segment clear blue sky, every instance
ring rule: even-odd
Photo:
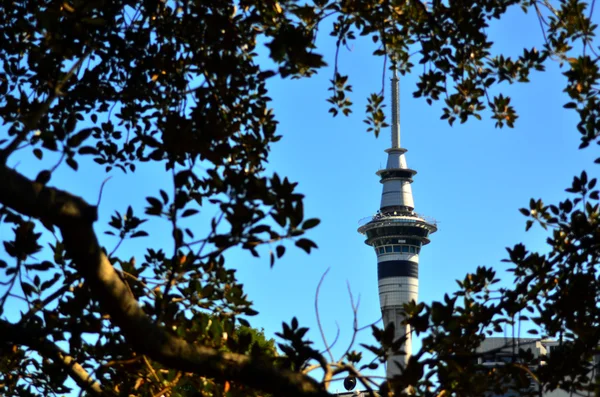
[[[545,250],[545,232],[535,227],[525,234],[525,218],[517,209],[528,206],[529,198],[543,198],[545,202],[554,203],[563,198],[573,176],[586,169],[591,176],[598,176],[598,166],[592,165],[595,148],[578,151],[579,135],[575,128],[578,115],[561,107],[567,100],[562,91],[564,80],[556,63],[545,72],[532,74],[530,84],[501,87],[510,95],[520,116],[514,129],[496,129],[488,114],[480,122],[473,120],[464,125],[456,124],[452,127],[440,119],[441,105],[428,106],[423,100],[413,98],[418,68],[409,76],[401,77],[401,141],[410,167],[418,171],[413,184],[416,211],[439,220],[439,230],[420,254],[419,300],[430,302],[456,290],[455,280],[482,265],[495,267],[506,281],[511,278],[501,260],[507,257],[505,247],[524,241],[532,249]],[[238,269],[261,314],[252,324],[265,327],[269,334],[279,329],[281,320],[296,315],[313,329],[312,337],[319,342],[314,309],[315,290],[322,273],[330,268],[320,296],[320,314],[329,342],[336,336],[336,321],[342,329],[338,349],[343,352],[350,339],[352,320],[346,282],[361,299],[359,319],[363,325],[380,317],[378,297],[375,254],[356,231],[358,220],[375,212],[379,207],[381,186],[375,173],[386,161],[384,149],[390,147],[390,136],[387,130],[377,139],[365,132],[364,111],[367,95],[381,88],[382,59],[370,56],[372,45],[364,40],[354,43],[351,51],[341,50],[341,72],[349,74],[353,90],[354,113],[349,117],[331,118],[327,112],[326,89],[332,70],[324,70],[310,80],[276,81],[270,87],[283,138],[274,148],[271,158],[272,169],[299,182],[299,190],[306,195],[305,209],[308,215],[320,217],[323,222],[311,235],[321,248],[309,256],[293,250],[270,271],[265,258],[262,265],[243,264]],[[520,53],[523,47],[542,46],[542,36],[536,19],[515,9],[502,24],[496,23],[487,30],[498,49],[513,56]],[[325,40],[322,47],[331,62],[334,52],[331,43]]]
[[[408,166],[418,171],[413,184],[416,211],[439,220],[439,231],[432,236],[432,242],[421,251],[419,299],[427,303],[457,289],[455,281],[480,265],[493,266],[507,279],[501,259],[506,257],[505,247],[523,241],[533,248],[544,249],[545,234],[538,227],[525,234],[525,218],[517,211],[533,197],[553,203],[566,196],[565,190],[574,175],[586,169],[591,176],[598,176],[598,166],[593,166],[594,149],[578,151],[579,135],[575,129],[576,114],[561,107],[567,100],[561,89],[565,81],[555,63],[546,72],[532,74],[530,84],[501,87],[510,95],[520,116],[514,129],[496,129],[486,113],[483,119],[452,127],[440,119],[441,107],[412,97],[419,67],[412,75],[401,77],[401,143],[407,150]],[[331,341],[336,334],[336,321],[342,330],[334,353],[344,351],[351,336],[352,316],[346,284],[350,285],[355,297],[361,296],[359,323],[366,324],[380,318],[376,274],[376,256],[356,231],[359,219],[374,214],[379,207],[381,187],[375,172],[385,164],[386,156],[383,150],[390,146],[389,130],[385,130],[378,140],[367,132],[363,121],[367,95],[381,88],[382,59],[371,56],[373,47],[370,41],[360,40],[339,55],[341,72],[349,74],[353,89],[354,113],[349,117],[331,117],[326,102],[328,83],[333,73],[331,68],[324,69],[311,79],[270,81],[270,90],[282,140],[273,147],[269,169],[299,182],[298,191],[306,195],[305,210],[307,218],[318,217],[323,223],[309,235],[320,247],[309,256],[289,243],[286,255],[271,270],[267,253],[259,260],[238,251],[228,256],[229,266],[236,268],[260,314],[250,321],[254,327],[264,328],[269,337],[281,329],[281,321],[297,316],[301,324],[311,328],[310,337],[322,346],[316,326],[314,301],[317,284],[325,270],[330,268],[320,296],[320,313],[327,338]],[[104,190],[97,229],[103,244],[112,249],[116,240],[102,234],[113,210],[124,211],[130,204],[142,216],[146,195],[158,195],[158,189],[170,186],[170,178],[160,167],[143,168],[133,176],[114,171]],[[499,50],[515,55],[525,46],[542,46],[542,36],[536,19],[516,9],[501,24],[496,23],[487,30]],[[96,202],[102,179],[92,165],[82,164],[79,174],[63,166],[50,184],[82,196],[91,202]],[[141,257],[148,246],[172,247],[160,237],[164,224],[155,222],[146,229],[155,232],[152,237],[124,243],[120,251],[123,255]],[[15,155],[19,170],[33,178],[40,169],[40,164]],[[331,40],[323,34],[317,45],[331,65],[335,51]],[[362,341],[371,341],[367,331]],[[386,93],[389,93],[389,81],[386,77]],[[163,186],[156,186],[155,181],[164,181]],[[206,226],[198,223],[199,231]]]

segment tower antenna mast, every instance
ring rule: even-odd
[[[400,140],[400,108],[399,85],[399,79],[396,65],[394,62],[393,70],[392,85],[391,89],[392,93],[392,124],[391,128],[392,148],[400,148],[401,141]]]

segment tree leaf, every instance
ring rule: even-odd
[[[307,230],[315,227],[320,224],[320,219],[314,218],[313,218],[306,220],[302,225],[302,229]]]
[[[199,213],[199,210],[195,209],[186,209],[182,214],[181,216],[184,217],[188,217],[196,214]]]
[[[295,242],[296,246],[302,249],[307,253],[311,253],[310,252],[312,248],[317,248],[317,246],[314,242],[310,240],[305,238],[302,238]]]

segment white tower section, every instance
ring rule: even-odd
[[[429,221],[414,212],[414,203],[411,186],[416,171],[408,168],[405,157],[406,149],[400,147],[399,79],[395,70],[392,82],[392,121],[391,132],[392,147],[386,150],[388,156],[386,168],[377,172],[383,186],[380,209],[377,214],[363,222],[358,231],[367,237],[365,243],[374,247],[377,257],[379,294],[384,326],[394,322],[395,330],[395,339],[404,341],[403,345],[397,352],[391,352],[387,365],[387,377],[391,378],[401,373],[406,364],[411,353],[411,336],[410,329],[402,323],[404,319],[403,305],[413,300],[418,301],[418,275],[419,255],[421,247],[429,243],[428,235],[438,230],[434,222]]]

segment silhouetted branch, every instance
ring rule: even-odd
[[[25,139],[29,133],[36,128],[39,122],[47,113],[55,99],[59,96],[63,95],[62,91],[61,91],[65,84],[69,81],[85,60],[92,52],[91,48],[76,62],[72,65],[71,69],[67,72],[66,76],[57,83],[52,92],[35,113],[23,121],[23,130],[17,133],[16,137],[0,152],[0,163],[5,164],[8,158],[19,146]]]
[[[67,253],[73,260],[78,272],[85,280],[94,296],[99,302],[103,310],[109,314],[113,324],[119,327],[125,338],[138,353],[143,354],[162,364],[186,372],[192,372],[224,381],[229,380],[239,381],[253,388],[280,395],[304,397],[325,397],[329,395],[317,381],[302,374],[274,368],[266,364],[254,361],[245,355],[222,352],[212,348],[187,342],[152,322],[114,268],[99,244],[92,226],[97,217],[96,207],[88,205],[84,200],[69,193],[34,182],[17,172],[4,166],[0,168],[0,203],[22,214],[43,220],[60,228]]]
[[[8,322],[4,320],[0,320],[0,340],[5,343],[9,343],[26,346],[36,351],[41,355],[61,364],[65,368],[69,375],[76,383],[79,387],[93,395],[98,396],[112,396],[113,394],[104,389],[98,382],[94,380],[88,372],[70,356],[40,333],[35,333],[30,329],[19,326]]]
[[[327,341],[322,325],[320,318],[319,310],[318,308],[318,304],[320,289],[325,278],[330,269],[329,267],[323,274],[317,286],[315,297],[315,311],[317,319],[317,322],[321,337],[324,344],[326,350],[332,362],[335,361],[332,354],[330,346]]]

